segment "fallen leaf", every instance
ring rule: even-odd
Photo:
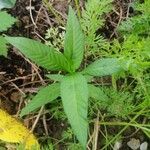
[[[39,148],[39,145],[37,140],[35,136],[31,133],[30,132],[23,124],[13,117],[1,109],[0,110],[0,140],[2,140],[6,142],[15,143],[21,143],[25,145],[25,149],[27,150],[31,150],[32,147],[36,147],[36,150],[40,149]]]

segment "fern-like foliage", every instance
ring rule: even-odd
[[[150,42],[150,9],[149,11],[150,5],[150,0],[146,0],[142,3],[138,2],[140,1],[133,2],[132,6],[134,10],[135,15],[129,18],[122,22],[118,30],[121,33],[122,39],[121,41],[117,39],[114,40],[110,50],[105,53],[105,55],[110,56],[114,55],[120,58],[121,62],[125,62],[123,65],[125,69],[130,75],[131,73],[133,77],[137,78],[137,76],[141,76],[142,77],[144,72],[149,68],[150,68],[150,61],[149,63],[150,57],[150,52],[149,48]]]
[[[128,35],[132,33],[132,34],[143,35],[144,37],[150,35],[150,8],[149,10],[150,6],[150,0],[146,0],[142,3],[138,2],[140,1],[133,2],[133,8],[136,15],[130,18],[127,18],[127,20],[122,22],[121,26],[119,27],[119,31],[124,32],[122,33]]]
[[[94,53],[100,49],[101,48],[107,49],[108,43],[103,37],[102,35],[97,35],[96,32],[99,29],[103,27],[105,19],[104,14],[108,13],[112,8],[112,4],[111,6],[112,0],[92,0],[88,0],[86,4],[85,3],[85,8],[82,13],[81,25],[84,32],[85,32],[86,38],[85,36],[86,48],[86,52]]]
[[[132,17],[126,18],[126,20],[122,22],[121,26],[118,28],[121,34],[121,41],[120,39],[116,39],[114,40],[112,46],[111,44],[111,49],[108,53],[107,51],[107,56],[114,55],[120,58],[121,60],[121,64],[124,68],[126,71],[126,73],[122,75],[132,76],[132,78],[136,80],[135,87],[136,95],[140,101],[143,100],[143,102],[148,101],[149,97],[149,88],[148,84],[150,84],[150,80],[148,79],[149,80],[145,79],[149,76],[150,72],[149,73],[150,65],[150,52],[149,48],[150,42],[150,9],[149,11],[150,5],[150,0],[139,1],[139,0],[138,1],[134,1],[131,6],[133,7],[134,13],[133,12],[134,16],[132,14]],[[125,76],[120,75],[123,77]]]
[[[90,111],[90,115],[92,115],[94,114],[96,109],[99,108],[102,110],[104,110],[107,115],[116,116],[114,117],[121,118],[126,119],[126,118],[132,111],[134,107],[133,102],[133,95],[132,95],[128,92],[117,91],[112,88],[103,88],[103,92],[105,93],[105,97],[104,101],[103,98],[99,98],[99,100],[93,99],[91,101],[92,106],[91,107]]]
[[[118,91],[116,91],[113,89],[106,88],[105,91],[110,99],[110,102],[109,100],[107,104],[106,102],[107,113],[111,115],[115,115],[113,116],[124,118],[124,119],[129,116],[131,112],[132,112],[134,107],[133,102],[133,95],[132,95],[128,92],[122,91],[124,92]]]
[[[127,36],[122,43],[118,43],[120,42],[118,40],[114,40],[111,49],[111,53],[107,55],[112,55],[120,58],[121,59],[121,63],[123,67],[128,73],[133,75],[133,77],[137,77],[137,74],[141,76],[143,75],[143,72],[149,68],[150,68],[150,61],[149,63],[150,55],[149,47],[150,43],[150,39],[149,37],[141,39],[140,39],[138,35],[132,34]]]

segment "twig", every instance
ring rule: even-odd
[[[38,122],[42,113],[44,109],[44,106],[42,106],[35,120],[33,126],[32,124],[31,132],[33,132],[34,128],[35,130],[36,125]]]
[[[46,122],[46,117],[44,113],[43,115],[43,123],[46,135],[50,134],[48,132],[48,130]]]
[[[92,150],[97,150],[97,143],[98,139],[99,127],[100,127],[99,124],[99,112],[98,110],[96,121],[95,119],[94,131],[93,142],[93,146]]]
[[[33,18],[32,11],[32,2],[31,1],[33,0],[30,0],[29,7],[29,11],[31,20],[34,26],[37,27],[35,22]]]

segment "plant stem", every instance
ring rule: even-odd
[[[115,91],[116,89],[117,91],[117,86],[115,77],[116,76],[112,75],[112,85]]]
[[[105,125],[118,126],[126,126],[126,125],[140,128],[142,129],[146,127],[150,127],[150,125],[146,124],[135,124],[128,122],[130,123],[126,122],[102,122],[98,123],[101,125]],[[144,127],[143,128],[143,126],[144,126]],[[146,128],[146,130],[147,130],[147,129]],[[150,132],[150,129],[149,130]]]
[[[74,0],[75,2],[76,7],[77,11],[77,14],[80,20],[81,17],[80,9],[79,5],[79,1],[78,0]]]

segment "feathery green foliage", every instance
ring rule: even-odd
[[[112,7],[112,0],[92,0],[88,0],[85,5],[85,10],[82,11],[81,25],[85,35],[85,39],[86,51],[87,54],[93,54],[97,52],[100,54],[100,49],[107,49],[109,46],[109,44],[103,36],[96,33],[97,31],[103,27],[105,20],[105,19],[104,15],[109,12],[111,11]]]
[[[120,31],[124,34],[130,35],[133,34],[139,35],[141,37],[145,37],[150,35],[150,9],[149,11],[150,5],[150,0],[144,0],[143,4],[142,2],[141,4],[139,0],[135,2],[133,2],[133,6],[134,12],[138,15],[136,15],[132,17],[127,18],[127,20],[123,21],[121,25],[120,27],[119,25],[119,31]]]

